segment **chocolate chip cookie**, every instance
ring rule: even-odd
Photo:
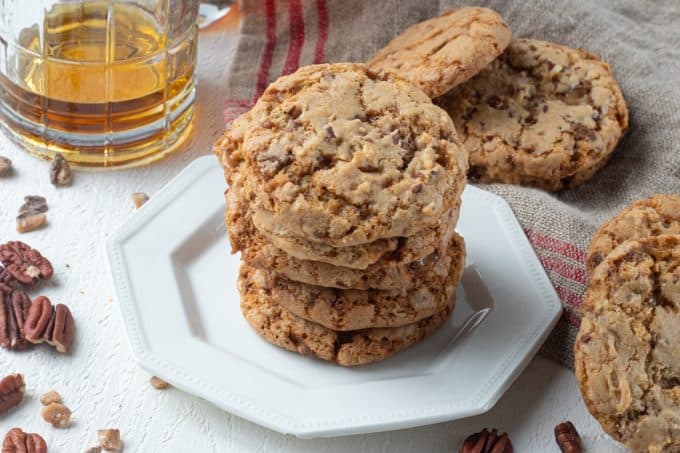
[[[443,253],[432,258],[432,263],[425,263],[430,272],[420,272],[418,280],[411,287],[391,290],[374,290],[340,289],[321,287],[293,281],[269,271],[264,271],[268,287],[272,295],[283,308],[303,318],[331,329],[344,331],[378,327],[395,327],[412,323],[433,315],[442,310],[455,296],[456,288],[461,278],[465,261],[464,242],[460,236],[455,234],[449,245],[444,249]]]
[[[500,182],[532,186],[554,191],[578,186],[587,180],[606,163],[618,142],[628,127],[628,111],[620,89],[607,64],[588,52],[532,39],[514,39],[503,54],[473,78],[455,88],[436,101],[449,112],[454,121],[456,129],[470,152],[470,180],[484,182]]]
[[[646,199],[636,201],[610,220],[602,225],[593,236],[587,252],[586,263],[589,274],[595,269],[614,248],[625,241],[638,239],[663,234],[680,234],[680,196],[672,194],[667,195],[659,194]]]
[[[512,35],[510,30],[501,17],[495,12],[487,8],[477,7],[465,7],[448,11],[440,16],[411,26],[391,41],[372,58],[368,65],[373,70],[394,72],[411,81],[419,87],[430,97],[437,97],[476,74],[498,56],[508,46]]]
[[[263,272],[243,264],[239,280],[239,289],[241,293],[241,308],[248,323],[267,341],[280,347],[306,355],[348,366],[362,365],[382,360],[420,341],[433,333],[447,321],[453,310],[455,299],[441,311],[433,316],[414,323],[392,328],[374,328],[355,331],[337,332],[299,317],[282,308],[267,286]]]
[[[594,271],[584,301],[582,321],[575,345],[576,375],[585,404],[593,416],[599,421],[606,432],[636,452],[680,452],[680,340],[680,235],[662,235],[625,242],[614,249]]]
[[[214,148],[226,169],[228,180],[236,173],[242,175],[247,199],[251,201],[256,227],[286,237],[292,236],[337,247],[365,244],[383,238],[412,236],[433,225],[458,201],[466,181],[467,153],[459,141],[450,118],[423,93],[410,83],[392,74],[377,74],[358,64],[343,63],[308,66],[281,78],[269,86],[253,108],[243,119],[234,121]]]

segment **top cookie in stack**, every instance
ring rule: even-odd
[[[330,64],[305,67],[272,83],[251,111],[236,119],[214,147],[223,165],[229,185],[227,223],[234,251],[241,251],[244,262],[240,282],[244,315],[260,334],[275,344],[344,364],[358,364],[378,360],[430,334],[447,318],[453,307],[455,289],[464,265],[464,242],[454,232],[467,172],[467,154],[458,140],[450,118],[417,87],[395,75],[375,73],[358,64]],[[351,342],[353,329],[369,329],[357,338],[361,345]],[[338,330],[348,330],[341,336],[348,353],[338,343]],[[330,302],[308,308],[319,298]]]

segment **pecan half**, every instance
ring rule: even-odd
[[[30,343],[26,341],[23,327],[31,304],[30,300],[24,292],[19,290],[14,290],[11,294],[0,292],[0,346],[10,349],[19,350],[25,349],[29,347]]]
[[[499,434],[497,430],[493,428],[490,432],[486,427],[482,431],[471,435],[466,439],[461,447],[461,453],[513,453],[513,448],[509,436],[505,433]]]
[[[583,452],[580,437],[575,427],[571,421],[566,421],[555,426],[554,431],[556,441],[560,449],[564,453],[579,453]]]
[[[13,428],[7,433],[2,445],[2,453],[47,453],[47,446],[45,441],[40,435],[33,433],[25,433],[19,428]]]
[[[57,304],[54,311],[46,332],[45,341],[49,344],[55,347],[58,352],[63,353],[69,353],[75,336],[75,327],[73,317],[68,307],[62,304]]]
[[[53,268],[50,262],[45,258],[36,250],[24,243],[19,241],[11,241],[7,243],[0,245],[0,261],[5,266],[7,271],[17,280],[26,285],[31,285],[39,279],[48,280],[53,276]]]
[[[37,344],[44,342],[47,334],[47,330],[54,311],[50,300],[44,296],[38,296],[32,303],[29,310],[28,315],[24,324],[24,332],[26,339],[32,343]]]
[[[23,375],[19,373],[7,376],[0,381],[0,414],[5,412],[18,405],[24,399],[25,385]]]

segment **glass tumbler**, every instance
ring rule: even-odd
[[[176,148],[190,132],[195,93],[198,0],[0,0],[0,123],[7,134],[33,154],[50,159],[58,152],[79,167],[118,167],[145,164],[157,159]]]

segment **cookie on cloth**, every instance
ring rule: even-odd
[[[324,287],[364,289],[407,289],[412,287],[439,262],[440,256],[454,232],[453,228],[440,237],[438,246],[430,251],[428,255],[411,260],[407,259],[424,251],[417,248],[411,249],[410,245],[417,243],[406,240],[397,241],[396,248],[383,253],[378,260],[364,269],[349,268],[312,260],[296,258],[277,247],[254,227],[246,205],[238,196],[238,191],[233,185],[227,193],[227,211],[225,217],[233,252],[240,252],[243,260],[250,265],[260,269],[273,271],[291,280]]]
[[[680,452],[680,336],[680,235],[661,235],[625,242],[614,249],[594,271],[584,299],[583,316],[575,344],[575,361],[576,375],[584,401],[589,411],[600,423],[605,431],[635,452]]]
[[[446,12],[440,16],[411,26],[391,41],[372,58],[368,65],[372,70],[394,72],[411,81],[433,98],[443,94],[476,74],[502,53],[509,43],[512,35],[510,29],[496,12],[487,8],[479,7],[464,7]]]
[[[241,309],[247,321],[265,340],[279,347],[346,366],[362,365],[382,360],[422,340],[433,333],[447,321],[454,308],[455,296],[443,310],[433,316],[414,323],[392,328],[374,328],[355,331],[338,332],[306,320],[285,310],[272,295],[267,285],[263,272],[243,264],[238,282],[241,295]]]
[[[333,330],[348,331],[376,327],[395,327],[412,323],[433,315],[442,310],[453,299],[464,268],[465,258],[464,240],[455,233],[453,238],[443,252],[432,259],[433,263],[429,264],[429,272],[421,272],[411,287],[391,290],[374,290],[340,289],[315,286],[290,280],[269,271],[264,271],[267,283],[272,295],[282,307],[294,314]]]
[[[423,93],[408,82],[392,74],[378,75],[359,64],[341,63],[308,66],[281,78],[269,86],[250,112],[232,123],[215,147],[229,180],[235,172],[242,175],[247,199],[251,201],[256,227],[284,237],[292,236],[336,247],[364,244],[385,238],[412,236],[435,224],[458,202],[466,181],[467,153],[458,140],[450,118]]]
[[[484,183],[497,182],[533,186],[553,191],[576,187],[589,179],[606,163],[628,126],[628,110],[620,89],[607,64],[588,52],[533,39],[514,39],[503,54],[477,75],[435,101],[449,112],[459,134],[470,154],[470,180]]]
[[[586,263],[588,272],[592,273],[595,267],[601,263],[608,254],[620,244],[628,240],[633,240],[663,234],[680,234],[680,196],[672,194],[658,194],[648,198],[636,201],[626,208],[613,218],[601,226],[592,238],[587,252]]]

